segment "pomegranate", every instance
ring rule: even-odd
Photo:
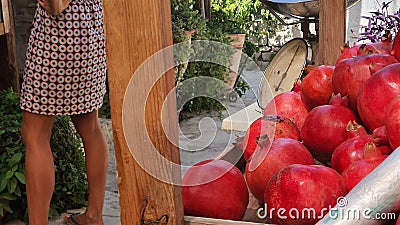
[[[328,212],[330,207],[335,207],[338,198],[346,194],[346,189],[341,175],[331,168],[319,165],[291,165],[284,168],[274,175],[267,184],[264,196],[266,204],[268,208],[267,212],[274,223],[284,225],[305,225],[314,224],[318,221],[318,217],[322,216]]]
[[[346,128],[347,134],[347,138],[350,139],[356,137],[365,136],[363,135],[368,135],[368,134],[364,127],[359,124],[355,121],[351,121],[347,124]]]
[[[305,164],[309,165],[314,164],[314,160],[312,156],[303,144],[296,140],[287,138],[280,138],[273,140],[272,145],[268,138],[262,142],[255,152],[246,166],[246,178],[249,189],[255,198],[261,203],[264,201],[264,191],[267,183],[274,174],[287,165],[296,164]]]
[[[373,140],[376,145],[389,145],[389,141],[386,130],[386,126],[382,126],[375,129],[372,134]]]
[[[358,183],[378,166],[381,162],[385,160],[387,156],[382,154],[377,148],[376,145],[370,142],[365,145],[364,150],[364,154],[363,159],[357,161],[353,163],[344,170],[342,174],[347,190],[349,191],[355,187]]]
[[[341,54],[337,60],[335,64],[336,65],[342,61],[343,60],[349,58],[356,57],[359,49],[360,47],[360,45],[356,45],[352,47],[349,46],[347,42],[344,46],[345,47],[341,47]]]
[[[363,84],[369,79],[371,75],[371,71],[375,64],[380,64],[379,68],[392,64],[398,61],[392,56],[388,54],[369,54],[363,56],[355,57],[344,60],[337,65],[334,70],[332,77],[332,87],[335,94],[339,93],[343,96],[348,95],[349,101],[349,106],[352,110],[356,112],[357,108],[357,97],[360,89]]]
[[[301,98],[300,91],[300,82],[295,83],[294,91],[282,93],[274,97],[274,99],[270,102],[268,104],[264,110],[264,115],[268,115],[275,114],[283,116],[288,118],[292,120],[300,130],[303,125],[305,119],[308,113],[308,111],[303,102]]]
[[[400,61],[400,32],[397,32],[396,36],[395,36],[392,48],[391,54],[399,61]]]
[[[381,38],[381,40],[380,42],[372,43],[367,43],[367,45],[371,46],[379,53],[390,54],[392,50],[393,46],[393,40],[392,35],[390,32],[386,32]]]
[[[400,63],[394,63],[396,64],[389,65],[382,69],[377,72],[367,80],[361,88],[358,96],[357,103],[358,112],[361,119],[366,127],[371,131],[379,127],[384,125],[385,121],[385,116],[387,108],[392,100],[398,95],[400,95],[400,75]]]
[[[397,96],[397,97],[393,99],[387,110],[385,123],[386,131],[389,142],[392,149],[397,149],[400,145],[400,113],[399,115],[400,109],[400,96]]]
[[[248,129],[244,138],[243,144],[244,148],[244,157],[246,162],[254,152],[258,144],[257,139],[261,136],[267,135],[270,139],[283,137],[292,138],[298,140],[300,139],[300,133],[297,127],[292,121],[285,117],[277,115],[266,115],[258,119],[253,122]]]
[[[309,66],[307,71],[309,71],[301,83],[301,99],[303,100],[304,104],[308,110],[310,110],[317,106],[329,104],[329,100],[332,94],[332,78],[334,67],[332,66],[323,65],[318,67],[313,67]]]
[[[182,193],[185,215],[197,216],[224,219],[241,220],[245,213],[249,200],[249,194],[244,177],[238,168],[226,161],[222,160],[206,160],[196,164],[187,171],[182,180]]]
[[[336,65],[343,60],[348,58],[369,54],[380,54],[378,53],[386,54],[390,54],[391,52],[393,43],[392,42],[392,35],[389,32],[382,36],[381,41],[382,42],[372,43],[366,43],[358,45],[356,45],[350,48],[347,43],[344,47],[341,48],[341,54],[337,61],[336,60]]]
[[[349,134],[350,139],[348,139],[337,146],[334,151],[332,155],[331,164],[332,168],[336,170],[337,172],[341,173],[350,165],[354,162],[362,159],[364,154],[364,147],[366,143],[374,141],[371,135],[368,135],[363,127],[357,124],[350,122],[346,129],[350,135]]]
[[[300,132],[301,138],[305,146],[309,149],[316,159],[322,162],[326,162],[330,161],[333,152],[337,146],[347,139],[347,135],[346,127],[350,121],[358,121],[357,116],[348,108],[341,104],[345,104],[337,100],[346,101],[346,98],[341,99],[339,94],[338,96],[333,96],[331,102],[332,105],[325,105],[319,106],[311,110],[308,115]]]

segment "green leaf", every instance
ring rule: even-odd
[[[7,187],[8,179],[2,179],[0,185],[0,192],[1,192]]]
[[[6,204],[4,205],[3,206],[3,207],[7,212],[12,213],[13,213],[13,210],[8,206],[10,205]]]
[[[22,155],[22,153],[17,153],[13,155],[9,161],[8,164],[10,167],[14,166],[16,164],[21,161]]]
[[[0,199],[13,200],[17,199],[13,196],[7,193],[3,193],[1,194],[0,195]]]
[[[3,217],[4,215],[4,210],[5,206],[2,204],[0,204],[0,216]]]
[[[19,181],[23,184],[25,184],[26,180],[25,181],[25,177],[23,173],[17,171],[16,173],[15,171],[15,175]]]
[[[17,164],[13,166],[12,170],[13,172],[17,171],[18,167],[18,164]]]
[[[4,178],[9,179],[14,175],[14,172],[12,171],[7,171],[6,176],[6,177]]]
[[[17,180],[14,176],[13,178],[11,178],[9,185],[9,189],[8,189],[10,193],[14,193],[15,189],[16,191],[17,184]]]
[[[21,190],[19,186],[17,186],[15,191],[14,194],[19,197],[21,197]]]

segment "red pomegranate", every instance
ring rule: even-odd
[[[342,105],[342,104],[339,100],[341,95],[332,97],[331,103],[332,105],[325,105],[319,106],[311,110],[308,115],[300,132],[301,138],[305,146],[309,149],[316,159],[322,162],[328,162],[331,158],[333,152],[337,146],[347,139],[347,135],[346,127],[350,121],[358,121],[357,117],[352,110]],[[346,101],[345,97],[342,101]]]
[[[341,54],[337,61],[335,65],[336,65],[343,60],[348,58],[369,54],[390,54],[391,52],[393,43],[392,42],[392,35],[389,32],[382,36],[381,41],[382,42],[372,43],[367,43],[356,45],[350,48],[347,43],[344,47],[341,48]]]
[[[383,161],[388,157],[382,154],[375,145],[371,141],[365,145],[364,150],[364,154],[363,159],[357,161],[353,163],[344,170],[342,174],[347,190],[349,191],[355,187],[359,182],[371,172]]]
[[[238,168],[226,161],[222,160],[206,160],[194,165],[188,170],[184,176],[182,182],[182,193],[185,215],[197,216],[215,218],[221,219],[240,220],[243,218],[249,201],[249,195],[246,183],[244,177]]]
[[[332,155],[331,164],[332,168],[336,170],[337,172],[342,173],[348,166],[357,161],[363,159],[364,151],[364,147],[366,143],[374,141],[373,140],[372,136],[367,134],[364,128],[356,123],[350,122],[346,129],[348,132],[350,138],[338,145],[335,149]]]
[[[386,114],[385,124],[387,136],[390,145],[392,149],[397,149],[400,145],[400,96],[397,96],[397,97],[393,99],[391,103],[388,107]]]
[[[347,138],[350,139],[356,137],[365,136],[363,135],[368,135],[367,131],[366,130],[363,126],[359,124],[355,121],[351,121],[347,124],[346,128],[347,134]]]
[[[386,126],[381,126],[373,130],[372,134],[373,140],[376,145],[389,145],[389,141],[386,130]]]
[[[323,65],[318,67],[313,67],[309,66],[307,71],[309,71],[301,83],[301,99],[303,100],[304,104],[308,110],[310,110],[317,106],[329,104],[329,100],[332,94],[332,78],[334,67],[332,66]]]
[[[296,164],[305,164],[309,165],[314,164],[314,160],[312,156],[302,143],[296,140],[287,138],[280,138],[273,140],[272,145],[268,139],[262,142],[255,152],[246,166],[246,178],[249,189],[255,198],[261,203],[264,201],[264,191],[267,183],[274,174],[287,165]]]
[[[400,75],[400,63],[394,63],[396,64],[389,65],[382,69],[377,72],[366,81],[360,90],[357,101],[357,106],[359,115],[362,121],[366,127],[371,131],[379,127],[384,125],[385,121],[385,117],[386,111],[390,103],[396,96],[400,95]]]
[[[274,99],[270,102],[268,104],[264,110],[264,115],[268,115],[275,114],[283,116],[288,118],[292,120],[300,130],[303,125],[305,118],[308,113],[308,111],[303,102],[301,98],[299,85],[301,85],[299,82],[295,83],[294,91],[282,93],[274,97]]]
[[[343,96],[348,95],[349,101],[349,106],[352,110],[356,112],[357,108],[357,97],[360,89],[363,84],[370,78],[371,74],[371,70],[374,71],[373,66],[379,64],[379,68],[392,64],[398,61],[392,56],[388,54],[367,54],[369,55],[360,56],[351,58],[344,60],[337,65],[334,70],[332,77],[332,83],[333,91],[335,94],[339,93]]]
[[[399,62],[400,60],[400,32],[397,32],[397,33],[394,39],[391,53]]]
[[[373,140],[373,142],[384,155],[389,155],[393,150],[390,146],[389,139],[387,135],[386,128],[386,126],[382,126],[375,129],[372,134]]]
[[[267,212],[275,224],[288,225],[306,225],[315,224],[319,219],[317,218],[327,213],[329,208],[335,206],[338,198],[346,194],[346,189],[341,175],[331,168],[319,165],[290,165],[281,170],[271,178],[266,187],[264,196],[266,204],[268,208]]]
[[[254,152],[258,144],[257,141],[259,137],[267,135],[271,139],[284,137],[293,139],[298,140],[300,139],[300,133],[297,127],[292,121],[285,117],[277,115],[266,115],[254,121],[250,126],[247,131],[243,141],[244,151],[244,157],[246,161],[249,159]]]

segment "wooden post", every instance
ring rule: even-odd
[[[319,0],[319,6],[320,10],[319,17],[319,39],[318,64],[321,65],[335,65],[336,60],[340,55],[340,47],[344,45],[345,41],[346,15],[346,0]]]
[[[18,93],[20,88],[19,83],[19,76],[17,63],[16,50],[16,42],[14,28],[13,12],[12,7],[11,0],[1,0],[1,7],[2,13],[0,13],[2,19],[0,25],[0,35],[5,35],[0,38],[0,49],[3,54],[0,60],[0,77],[2,81],[0,85],[0,89],[8,88],[8,87],[12,86],[14,91]]]
[[[177,143],[177,119],[175,98],[167,104],[167,116],[163,116],[163,122],[160,117],[165,97],[174,86],[175,80],[173,69],[166,72],[162,78],[154,83],[157,71],[147,67],[145,73],[134,74],[145,60],[160,50],[172,44],[172,34],[170,6],[170,0],[104,0],[105,29],[107,46],[109,86],[110,90],[111,112],[113,128],[119,192],[121,223],[125,225],[130,224],[184,224],[183,207],[180,187],[161,181],[145,171],[132,155],[127,143],[127,140],[136,144],[135,148],[139,151],[142,156],[147,156],[146,165],[155,168],[163,173],[168,177],[180,176],[180,174],[173,174],[170,166],[151,156],[152,144],[161,155],[172,162],[179,164],[179,149],[171,143]],[[130,110],[129,124],[123,124],[124,107],[124,95],[132,77],[135,78],[134,89],[128,95]],[[172,65],[173,61],[172,51],[158,62]],[[145,93],[144,87],[149,85],[154,82],[151,93]],[[142,97],[148,94],[144,109],[141,101]],[[146,130],[142,130],[138,124],[146,123]],[[164,123],[169,124],[165,132],[162,126]],[[147,133],[152,143],[147,142]],[[130,131],[126,137],[124,131]]]

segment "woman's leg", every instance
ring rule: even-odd
[[[82,139],[84,147],[86,160],[86,166],[89,188],[89,196],[87,209],[83,215],[74,216],[75,220],[83,225],[88,224],[96,224],[103,225],[102,214],[104,200],[108,162],[108,148],[98,120],[98,111],[85,114],[70,116],[76,128]]]
[[[44,225],[48,223],[48,215],[50,204],[55,182],[54,165],[53,159],[50,147],[50,142],[51,132],[55,117],[43,115],[35,114],[24,111],[23,114],[23,120],[21,130],[22,137],[26,148],[25,168],[26,186],[28,205],[29,225]]]

